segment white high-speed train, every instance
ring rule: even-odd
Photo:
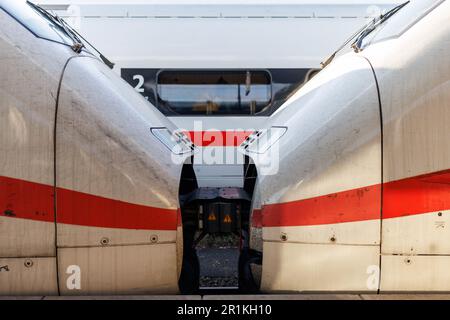
[[[114,294],[123,293],[176,293],[182,261],[182,234],[178,195],[179,183],[184,158],[189,156],[190,143],[171,141],[169,133],[176,129],[157,109],[148,107],[148,103],[99,59],[96,53],[59,19],[52,17],[37,7],[23,1],[0,0],[0,295]]]
[[[238,148],[247,159],[246,170],[249,175],[242,187],[204,188],[198,183],[191,159],[199,152],[181,132],[176,141],[169,136],[177,128],[105,65],[110,63],[66,24],[29,3],[2,0],[0,12],[0,262],[0,294],[111,294],[195,292],[198,288],[198,263],[195,252],[196,233],[238,233],[242,239],[239,275],[241,289],[249,291],[260,289],[265,292],[298,291],[384,292],[391,291],[450,291],[448,214],[450,209],[449,150],[450,90],[450,25],[450,2],[446,0],[415,0],[377,17],[324,63],[324,69],[290,96],[269,116],[265,116]],[[263,74],[244,68],[240,75],[222,79],[238,79],[245,95],[255,81],[264,82]],[[162,83],[171,82],[173,74],[160,71]],[[192,83],[191,74],[184,73],[182,79]]]
[[[408,2],[370,24],[339,52],[328,60],[328,65],[272,115],[267,124],[268,128],[284,129],[273,152],[261,150],[254,142],[243,144],[257,163],[277,162],[277,175],[259,175],[257,185],[258,195],[254,197],[252,222],[254,234],[252,246],[263,252],[261,288],[266,291],[450,291],[450,125],[450,0],[421,0]]]

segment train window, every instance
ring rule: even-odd
[[[398,12],[391,18],[376,32],[374,32],[372,36],[365,39],[363,43],[363,47],[368,45],[371,43],[379,42],[385,40],[398,37],[405,32],[429,13],[446,0],[413,0]]]
[[[212,70],[198,71],[186,70],[182,71],[164,70],[157,75],[157,89],[156,87],[158,109],[169,109],[177,114],[184,115],[253,115],[261,112],[270,105],[272,98],[272,88],[271,77],[268,71],[252,70],[233,71],[231,70]]]
[[[6,12],[31,32],[36,36],[44,39],[65,44],[71,44],[72,42],[58,26],[42,14],[37,11],[25,1],[10,1],[0,0],[0,8]]]
[[[241,78],[241,82],[247,79],[247,70],[243,71],[239,69],[235,71],[228,69],[221,71],[215,69],[210,72],[204,69],[183,69],[177,72],[173,69],[131,68],[122,68],[120,72],[123,79],[129,83],[135,90],[144,96],[151,104],[155,106],[166,116],[191,115],[197,115],[201,116],[206,114],[205,110],[193,110],[192,102],[189,104],[182,100],[184,95],[177,93],[180,87],[173,91],[169,94],[160,90],[159,94],[164,94],[165,99],[170,98],[169,102],[158,97],[157,88],[165,87],[171,90],[174,81],[173,76],[180,74],[184,76],[188,71],[192,74],[196,74],[202,81],[204,74],[211,75],[215,75],[217,83],[217,75],[228,74],[238,74]],[[260,90],[257,96],[255,91],[250,91],[249,96],[245,97],[245,91],[241,88],[244,93],[244,99],[241,98],[241,102],[242,110],[235,106],[240,104],[235,100],[234,107],[229,109],[222,108],[220,115],[225,116],[248,116],[251,110],[248,107],[248,101],[249,97],[257,97],[260,104],[256,105],[255,116],[268,116],[276,110],[304,84],[307,79],[311,78],[312,74],[317,70],[304,68],[306,69],[267,69],[263,71],[255,70],[248,70],[250,73],[249,83],[256,87],[258,81],[263,83],[259,85],[267,90]],[[261,73],[263,77],[260,81],[255,77]],[[262,102],[265,100],[270,101],[266,107]],[[204,82],[211,82],[211,77]],[[264,91],[264,98],[260,97]],[[237,88],[233,91],[237,94]],[[247,107],[243,102],[247,101]],[[218,114],[213,112],[210,115]],[[200,82],[197,78],[196,83]]]

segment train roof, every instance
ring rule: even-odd
[[[105,54],[116,63],[116,70],[123,68],[262,68],[317,68],[322,61],[349,36],[366,23],[370,18],[394,7],[401,0],[367,0],[357,1],[343,0],[281,0],[250,0],[237,2],[236,0],[141,0],[135,1],[113,0],[34,0],[65,19],[79,30]]]
[[[70,5],[78,5],[81,9],[74,15],[102,17],[163,17],[230,18],[244,17],[249,18],[299,18],[366,17],[370,15],[370,6],[377,6],[382,9],[388,9],[402,1],[396,0],[365,0],[358,2],[347,0],[324,0],[320,1],[302,0],[285,0],[281,2],[270,0],[231,1],[217,0],[208,1],[202,0],[140,0],[136,1],[110,0],[105,1],[93,0],[38,0],[37,2],[48,9],[63,10]]]
[[[402,0],[339,0],[269,0],[129,0],[131,1],[123,0],[38,0],[33,2],[45,4],[100,4],[104,5],[119,4],[127,5],[128,4],[187,4],[194,5],[205,4],[218,5],[265,5],[269,4],[276,5],[319,5],[324,4],[331,5],[354,4],[358,5],[377,4],[384,4],[401,3]]]

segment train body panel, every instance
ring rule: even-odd
[[[64,281],[62,287],[61,294],[66,295],[95,294],[176,294],[178,290],[178,280],[176,243],[172,242],[164,244],[151,244],[103,247],[67,248],[58,249],[60,281]],[[81,290],[71,290],[71,286],[65,283],[70,280],[71,272],[71,266],[75,264],[81,269]]]
[[[381,268],[382,266],[381,289],[387,291],[450,291],[447,271],[448,263],[450,233],[448,229],[448,215],[450,207],[450,146],[448,140],[450,133],[448,124],[450,120],[450,60],[447,53],[450,49],[450,28],[447,22],[450,15],[450,2],[428,1],[428,5],[424,2],[422,10],[426,17],[406,20],[407,8],[397,16],[396,31],[388,25],[368,41],[373,42],[363,53],[371,62],[380,84],[380,93],[383,112],[383,212]]]
[[[368,62],[360,57],[344,56],[319,74],[308,83],[271,117],[270,125],[287,127],[287,132],[279,139],[279,144],[255,159],[255,163],[280,162],[273,174],[259,176],[262,207],[263,247],[262,291],[307,291],[314,290],[349,291],[353,290],[374,291],[378,286],[367,288],[367,270],[369,266],[379,267],[381,195],[381,137],[379,106],[375,78]],[[345,89],[346,94],[335,94]]]
[[[382,255],[381,281],[380,292],[403,292],[407,291],[412,292],[448,292],[449,288],[448,284],[450,280],[448,270],[450,263],[450,257],[447,255],[438,255],[434,256],[416,255],[410,256],[400,255]]]
[[[0,295],[9,295],[14,296],[29,295],[33,295],[37,296],[42,295],[57,295],[58,291],[57,276],[57,266],[55,257],[33,257],[27,258],[0,258],[0,266],[3,268],[1,272],[3,273],[0,282]]]
[[[159,292],[177,293],[177,258],[176,249],[178,218],[178,188],[181,166],[172,159],[173,155],[151,134],[150,128],[168,127],[167,121],[127,84],[94,58],[86,57],[74,59],[68,64],[63,78],[58,115],[56,154],[58,243],[59,251],[59,266],[62,271],[71,265],[78,264],[83,270],[82,292],[92,293]],[[111,281],[111,277],[119,277],[121,281]],[[68,276],[61,272],[62,281]],[[63,293],[74,292],[66,289]]]
[[[263,271],[261,283],[261,290],[265,292],[319,291],[326,291],[330,292],[337,291],[376,292],[378,284],[377,280],[374,285],[367,286],[369,278],[368,271],[372,272],[367,266],[379,266],[379,246],[328,245],[286,242],[282,243],[264,241],[263,253],[270,258],[263,259]]]
[[[4,11],[0,10],[0,29],[1,73],[9,76],[1,78],[0,90],[1,108],[0,126],[3,130],[0,139],[2,154],[0,161],[0,184],[2,188],[0,204],[0,257],[54,256],[54,227],[44,222],[54,220],[52,188],[53,180],[53,140],[54,118],[58,85],[65,62],[72,54],[70,48],[52,43],[42,46],[43,40],[37,38]],[[47,53],[53,50],[58,53],[54,59]],[[32,220],[23,220],[33,216],[37,218]],[[23,202],[24,197],[29,200]]]
[[[74,199],[83,198],[85,194],[103,199],[106,206],[116,203],[121,206],[130,203],[137,206],[152,207],[158,210],[169,210],[175,212],[174,224],[170,226],[161,226],[162,230],[167,229],[174,230],[176,226],[176,213],[178,206],[177,196],[180,171],[179,163],[174,162],[175,157],[151,132],[150,128],[173,127],[158,111],[148,106],[146,101],[138,95],[122,80],[108,70],[106,66],[94,59],[86,57],[74,59],[68,64],[63,80],[58,111],[57,142],[57,185],[59,189],[75,191],[77,194],[66,194]],[[140,208],[128,207],[129,215]],[[66,195],[63,190],[60,200]]]
[[[320,73],[287,102],[273,117],[272,125],[286,126],[288,130],[280,140],[279,149],[266,156],[280,163],[276,176],[262,176],[260,182],[262,204],[263,247],[262,291],[321,291],[376,290],[377,286],[367,289],[367,267],[379,265],[379,251],[381,191],[376,185],[381,182],[381,142],[379,108],[375,80],[369,64],[361,58],[343,57],[341,65],[330,66],[329,70]],[[353,83],[349,96],[336,96],[335,92],[345,83]],[[319,113],[312,108],[323,108]],[[357,206],[350,211],[346,210],[352,206]],[[359,258],[351,260],[348,255]],[[371,189],[364,186],[375,186]],[[364,106],[359,105],[364,100]]]
[[[0,137],[0,216],[0,294],[57,294],[57,289],[53,183],[53,135],[58,84],[66,61],[73,55],[73,51],[68,47],[37,38],[5,11],[0,9],[0,74],[7,75],[0,78],[0,126],[2,133]]]

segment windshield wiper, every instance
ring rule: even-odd
[[[37,5],[29,1],[27,1],[28,6],[29,5],[35,10],[49,20],[58,26],[64,33],[67,36],[71,39],[73,43],[71,47],[76,53],[80,53],[81,52],[84,45],[76,35],[69,31],[62,19],[49,13],[48,11]]]
[[[100,59],[112,70],[115,64],[108,59],[95,47],[88,41],[79,33],[74,29],[68,25],[65,21],[61,19],[62,23],[78,38],[76,39],[80,38],[86,43],[95,51],[99,54]]]
[[[322,68],[323,68],[332,62],[336,55],[343,49],[355,38],[357,39],[352,43],[351,47],[357,52],[361,50],[362,40],[382,23],[384,22],[409,3],[410,1],[401,4],[397,6],[385,13],[385,14],[373,19],[365,25],[349,38],[331,55],[323,62],[320,63]]]
[[[371,25],[375,23],[375,19],[372,20],[372,21],[365,25],[355,33],[351,36],[332,54],[324,61],[319,64],[323,67],[321,68],[323,68],[329,64],[330,64],[337,54],[338,53],[347,46],[347,44],[351,42],[351,41],[365,30]]]
[[[370,27],[365,30],[360,34],[358,36],[352,45],[352,48],[357,52],[361,51],[363,39],[372,32],[380,25],[386,21],[390,18],[396,13],[408,4],[411,2],[407,1],[395,7],[384,14],[380,15],[380,16]]]
[[[57,15],[51,15],[48,11],[37,5],[29,1],[26,2],[31,6],[37,11],[43,15],[48,19],[57,25],[73,42],[71,46],[72,50],[77,53],[81,53],[82,49],[86,47],[83,42],[87,43],[92,49],[98,53],[100,58],[109,68],[113,69],[115,64],[109,60],[98,50],[82,36],[78,32],[65,22],[62,18]]]

